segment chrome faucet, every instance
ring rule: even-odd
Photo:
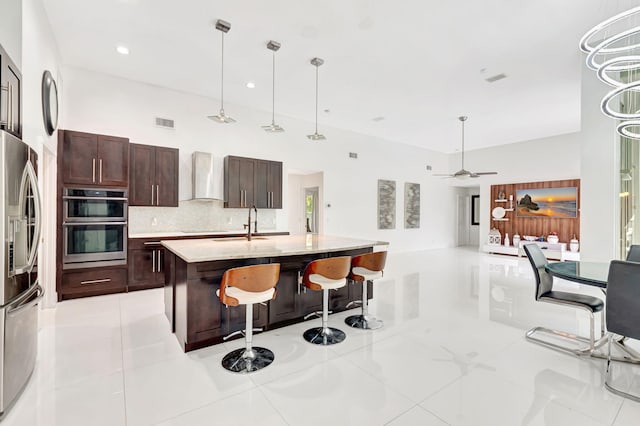
[[[244,225],[245,229],[247,229],[247,240],[250,241],[252,236],[251,229],[251,212],[252,208],[255,212],[254,231],[254,233],[257,233],[257,209],[255,205],[253,205],[249,208],[248,213],[248,223]]]

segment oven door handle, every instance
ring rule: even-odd
[[[97,197],[77,196],[62,196],[63,200],[85,200],[89,201],[93,200],[102,201],[128,201],[128,198],[124,197]]]
[[[127,225],[127,222],[117,221],[111,222],[105,221],[107,222],[66,222],[61,225],[69,227],[72,226],[80,226],[101,225]]]

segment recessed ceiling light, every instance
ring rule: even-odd
[[[246,83],[246,87],[252,89],[256,87],[254,82],[250,81]]]
[[[382,116],[378,116],[371,119],[373,120],[371,121],[378,122],[382,121],[386,118]]]
[[[128,55],[130,52],[129,48],[128,48],[125,46],[117,46],[117,52],[123,55]]]

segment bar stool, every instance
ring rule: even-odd
[[[303,277],[303,285],[312,290],[323,292],[322,326],[313,328],[306,330],[303,334],[304,339],[310,343],[322,345],[329,345],[342,342],[346,336],[344,332],[336,328],[328,327],[328,292],[332,289],[337,289],[345,286],[347,281],[346,278],[349,273],[351,261],[351,256],[341,256],[315,260],[309,263],[305,269]]]
[[[231,372],[247,373],[259,370],[271,364],[275,358],[273,352],[265,348],[252,346],[253,326],[253,304],[275,299],[276,293],[275,286],[279,278],[280,264],[273,263],[234,268],[227,270],[223,275],[220,288],[216,293],[222,303],[228,306],[246,305],[245,342],[247,347],[232,351],[225,356],[222,361],[222,366]]]
[[[346,318],[345,323],[351,327],[363,329],[377,329],[383,327],[383,322],[373,317],[368,314],[368,283],[376,279],[382,278],[387,255],[387,251],[380,251],[365,254],[353,257],[351,264],[351,271],[350,278],[355,281],[362,283],[362,313],[359,315],[353,315]]]

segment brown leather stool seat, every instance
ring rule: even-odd
[[[222,366],[226,369],[234,372],[247,373],[261,369],[271,364],[275,358],[273,352],[265,348],[252,346],[253,326],[253,304],[266,302],[275,298],[276,294],[275,286],[279,279],[280,263],[255,265],[230,269],[225,272],[222,278],[220,289],[216,292],[222,303],[228,306],[246,305],[245,339],[246,347],[232,351],[223,357]]]
[[[362,283],[362,314],[350,316],[345,319],[346,324],[354,328],[369,329],[377,329],[383,327],[383,322],[369,315],[368,310],[368,283],[376,279],[382,278],[387,255],[387,251],[380,251],[365,254],[353,257],[351,264],[352,267],[350,277],[354,281]]]
[[[322,326],[313,328],[306,330],[303,334],[304,339],[311,343],[322,345],[329,345],[342,342],[346,336],[344,332],[336,328],[328,327],[328,293],[330,289],[338,289],[346,285],[351,263],[351,256],[341,256],[315,260],[309,263],[305,269],[303,277],[303,284],[309,289],[323,292]]]

